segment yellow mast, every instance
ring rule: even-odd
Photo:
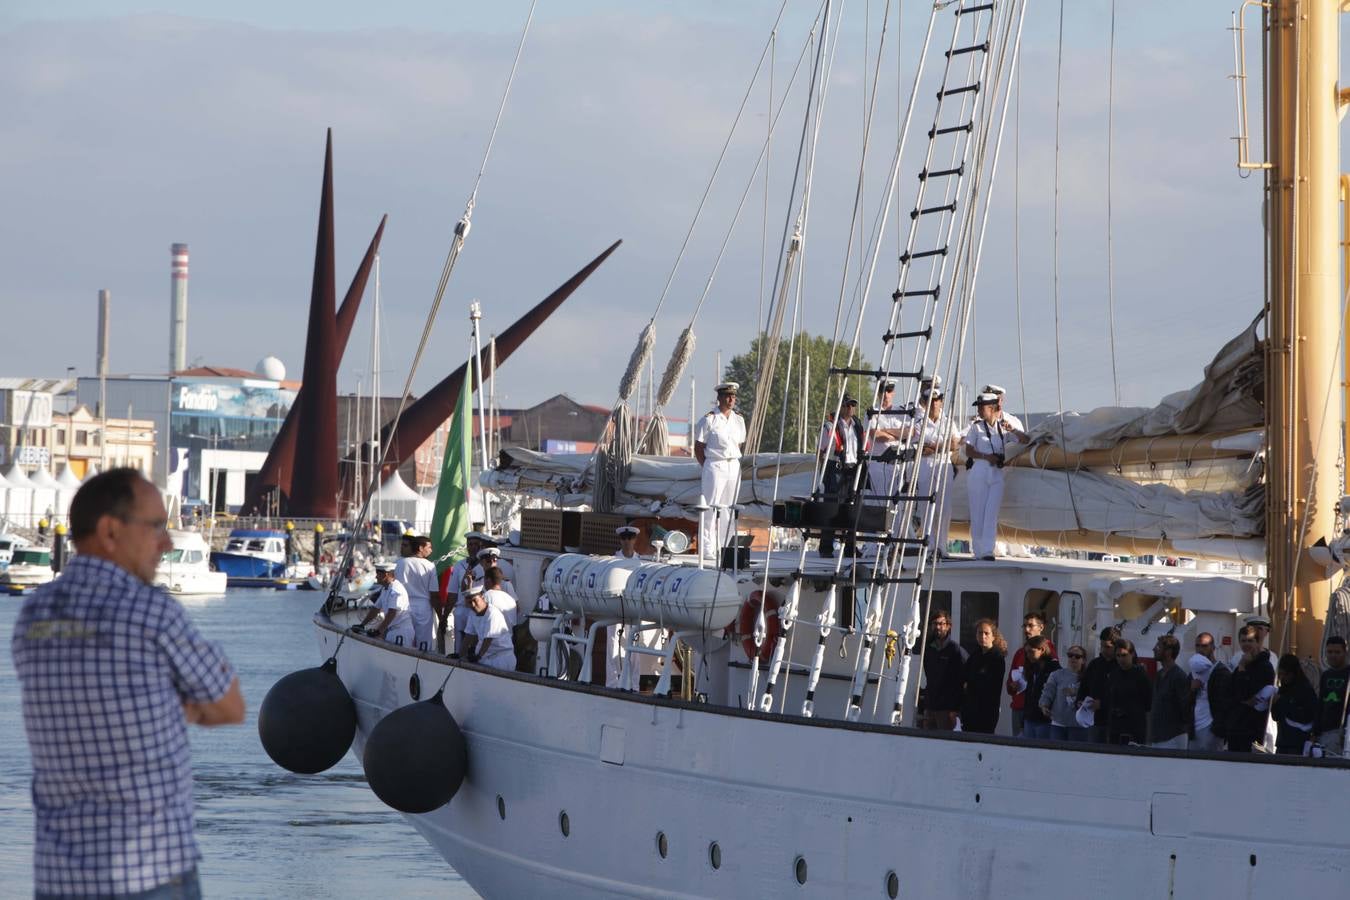
[[[1335,538],[1335,506],[1341,495],[1338,461],[1340,442],[1340,405],[1332,398],[1340,380],[1338,352],[1340,326],[1338,197],[1339,191],[1338,0],[1275,0],[1267,6],[1268,154],[1271,166],[1266,172],[1270,274],[1266,370],[1268,571],[1273,625],[1272,647],[1306,657],[1318,657],[1331,587],[1322,569],[1312,563],[1306,551],[1315,541]]]

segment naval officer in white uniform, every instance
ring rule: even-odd
[[[993,560],[999,511],[1004,489],[1004,465],[1007,440],[1011,439],[997,413],[998,396],[991,393],[981,393],[974,402],[979,417],[968,428],[965,438],[968,474],[967,489],[969,502],[971,537],[973,555],[978,559]]]
[[[994,384],[989,384],[984,386],[982,393],[995,395],[997,399],[997,408],[998,418],[1002,422],[1005,432],[1013,436],[1019,441],[1026,442],[1026,430],[1021,420],[1005,409],[1005,402],[1006,390],[1001,386]]]
[[[946,557],[947,537],[952,514],[951,500],[948,486],[952,478],[951,453],[961,441],[948,417],[943,414],[944,391],[930,384],[920,394],[920,417],[915,425],[913,441],[921,453],[917,482],[917,494],[932,494],[936,510],[929,548],[938,557]]]
[[[702,505],[709,507],[700,524],[699,545],[701,556],[706,559],[718,559],[732,532],[732,507],[737,501],[740,485],[740,462],[746,437],[746,426],[742,417],[734,410],[739,386],[736,382],[725,382],[716,386],[718,407],[699,419],[694,432],[694,454],[702,469],[701,487]]]
[[[878,505],[885,505],[884,496],[902,491],[902,487],[894,477],[895,470],[909,427],[913,421],[911,410],[898,408],[894,405],[895,382],[887,381],[880,386],[881,405],[869,423],[871,438],[867,477],[870,487],[866,492],[865,502]]]
[[[395,643],[400,639],[403,646],[412,647],[414,634],[408,593],[402,584],[394,578],[394,563],[381,560],[375,563],[376,581],[382,588],[375,605],[360,623],[362,627],[369,625],[377,616],[383,616],[377,626],[367,633],[374,637],[381,637],[388,642]]]

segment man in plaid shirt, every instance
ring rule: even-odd
[[[200,896],[196,868],[200,856],[195,841],[188,723],[209,726],[242,722],[245,706],[233,669],[219,648],[200,636],[180,604],[151,584],[159,557],[171,548],[164,505],[156,488],[134,469],[121,468],[98,475],[79,488],[70,508],[71,535],[78,552],[57,578],[25,599],[11,639],[34,773],[31,798],[37,819],[34,862],[36,897],[129,895],[140,898],[194,898]]]

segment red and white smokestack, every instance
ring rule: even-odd
[[[171,317],[169,374],[184,370],[186,366],[187,324],[188,266],[189,256],[187,244],[176,243],[171,245]]]

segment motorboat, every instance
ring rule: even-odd
[[[210,559],[210,547],[199,531],[169,530],[173,548],[165,553],[156,569],[154,583],[177,596],[223,594],[227,586],[227,574],[213,568]]]
[[[307,578],[313,571],[312,565],[305,562],[294,551],[287,557],[288,538],[285,530],[238,528],[230,532],[224,550],[210,552],[211,567],[231,578],[260,579]]]
[[[0,532],[0,571],[7,567],[15,550],[19,548],[29,546],[31,542],[19,535],[6,532]]]
[[[25,589],[49,582],[55,577],[52,565],[52,549],[47,547],[30,544],[13,549],[9,564],[0,574],[0,582],[14,589]]]

